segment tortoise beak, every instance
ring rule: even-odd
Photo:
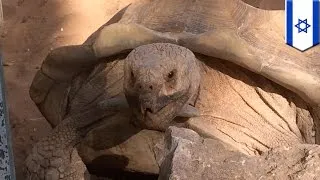
[[[156,97],[152,96],[154,95],[152,94],[147,93],[149,94],[144,94],[139,96],[139,103],[141,107],[141,110],[144,112],[148,111],[152,113],[156,112],[157,111],[156,104],[157,102]]]

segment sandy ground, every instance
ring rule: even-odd
[[[18,180],[23,179],[22,172],[23,162],[31,148],[32,144],[48,133],[51,128],[30,98],[28,92],[31,83],[35,73],[38,68],[50,49],[65,45],[80,44],[93,32],[119,10],[133,1],[131,0],[31,0],[3,0],[4,17],[5,21],[0,32],[0,48],[3,53],[5,66],[5,73],[11,128],[12,126],[13,144],[17,177]]]
[[[17,179],[24,179],[22,172],[23,162],[34,143],[41,137],[45,136],[51,129],[49,125],[39,112],[29,96],[28,91],[36,70],[40,67],[41,63],[50,49],[65,45],[80,44],[93,32],[119,10],[135,0],[3,0],[4,17],[5,21],[0,30],[0,49],[3,53],[5,66],[5,74],[11,126],[12,128],[13,142]],[[283,7],[284,0],[273,0],[273,3],[266,4],[267,0],[260,4],[268,8]],[[256,3],[260,0],[246,0]]]

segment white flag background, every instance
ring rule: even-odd
[[[287,44],[292,46],[302,51],[303,51],[319,43],[319,0],[286,0],[286,40]]]

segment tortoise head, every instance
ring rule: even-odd
[[[130,52],[125,61],[124,68],[124,91],[129,105],[132,109],[135,117],[134,119],[134,123],[144,128],[156,130],[164,130],[173,123],[173,119],[178,116],[187,117],[197,116],[198,112],[193,106],[199,89],[200,81],[200,74],[197,60],[192,52],[186,48],[177,45],[165,43],[156,43],[154,44],[142,45]]]

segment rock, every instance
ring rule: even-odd
[[[215,139],[204,139],[192,130],[181,128],[171,127],[166,131],[164,150],[165,157],[161,164],[159,176],[159,180],[172,179],[190,179],[194,180],[201,179],[224,179],[230,177],[232,173],[235,169],[232,167],[227,167],[225,162],[229,159],[238,159],[242,158],[247,159],[248,157]]]
[[[283,180],[290,179],[300,179],[304,180],[315,179],[320,179],[320,146],[316,145],[300,144],[293,147],[279,147],[268,151],[260,156],[248,156],[239,152],[224,144],[220,140],[202,138],[197,134],[189,129],[170,127],[167,131],[165,137],[163,153],[164,156],[162,161],[158,161],[161,163],[159,178],[161,180],[178,180],[190,179],[194,180],[219,179],[244,179],[248,180],[265,179],[279,179]]]

